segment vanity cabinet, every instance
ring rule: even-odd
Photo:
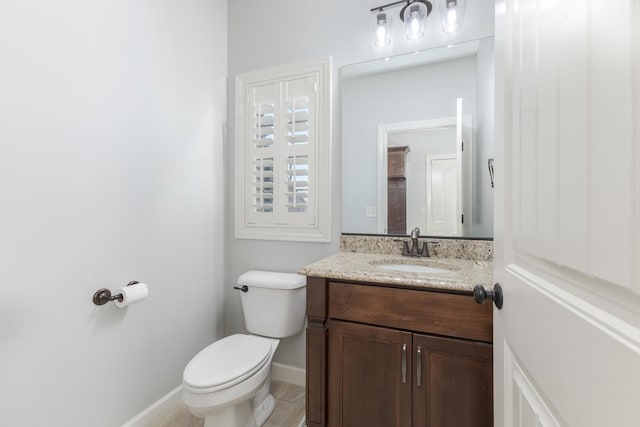
[[[387,154],[387,172],[388,176],[387,189],[387,228],[386,232],[390,234],[407,234],[407,205],[406,201],[407,197],[406,170],[406,157],[409,147],[407,146],[389,147]]]
[[[490,305],[477,305],[470,294],[458,294],[371,284],[345,282],[309,277],[307,281],[308,315],[307,342],[307,426],[312,427],[390,427],[433,426],[480,427],[493,425],[492,350],[492,310]]]
[[[388,205],[387,208],[387,233],[392,234],[397,234],[402,235],[407,234],[407,213],[406,190],[406,178],[388,178],[387,194]]]
[[[397,146],[395,147],[389,147],[387,150],[387,170],[388,178],[406,178],[406,156],[409,150],[409,146]]]
[[[329,339],[329,421],[329,426],[411,426],[412,391],[409,366],[412,352],[409,347],[413,334],[402,331],[359,324],[330,320],[328,329]]]

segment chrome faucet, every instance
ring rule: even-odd
[[[410,236],[411,246],[409,249],[408,241],[404,240],[396,240],[403,243],[402,256],[420,257],[429,257],[428,245],[426,239],[423,243],[422,248],[419,248],[419,241],[420,229],[417,227],[411,231]]]
[[[419,239],[420,229],[417,227],[412,230],[410,234],[411,244],[410,255],[413,256],[417,256],[418,254]]]

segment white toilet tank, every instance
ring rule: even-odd
[[[306,310],[306,277],[293,273],[285,273],[261,271],[248,271],[240,276],[237,282],[240,287],[247,286],[247,292],[241,292],[241,299],[246,326],[249,332],[258,335],[275,338],[282,338],[294,335],[303,330]]]

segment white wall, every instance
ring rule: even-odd
[[[74,426],[111,427],[119,425],[179,384],[184,366],[198,350],[222,333],[223,227],[223,121],[225,116],[226,36],[226,2],[222,0],[57,1],[25,0],[0,3],[0,406],[0,426]],[[149,283],[150,298],[121,311],[110,304],[96,308],[90,298],[99,287],[115,289],[134,279]]]
[[[493,35],[494,0],[476,0],[468,3],[464,26],[459,33],[443,34],[437,23],[437,14],[432,16],[424,38],[416,42],[409,42],[402,33],[403,29],[397,26],[393,41],[388,48],[374,48],[371,37],[371,27],[374,17],[368,10],[385,2],[370,0],[337,0],[315,1],[284,0],[264,1],[234,0],[229,2],[229,123],[233,121],[234,101],[233,76],[242,72],[329,55],[333,57],[332,167],[333,187],[333,242],[328,244],[294,243],[234,239],[230,234],[227,241],[228,262],[226,271],[225,330],[228,334],[245,330],[238,295],[231,289],[231,285],[243,271],[259,268],[280,271],[295,271],[307,264],[337,251],[341,227],[340,220],[340,122],[338,69],[343,65],[401,53],[454,43]],[[276,361],[304,368],[304,333],[297,337],[284,340],[275,357]],[[233,182],[230,182],[227,204],[228,220],[227,229],[233,230]],[[228,162],[233,162],[233,129],[229,127],[230,146],[227,155]]]

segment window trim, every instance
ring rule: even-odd
[[[234,190],[235,204],[235,237],[239,239],[248,239],[329,243],[331,239],[331,95],[331,57],[326,57],[318,59],[253,71],[237,75],[235,79],[235,186]],[[316,159],[316,187],[315,210],[316,219],[314,225],[269,224],[248,223],[249,206],[247,194],[249,175],[247,153],[247,144],[252,143],[246,139],[246,121],[250,119],[247,114],[247,87],[263,82],[290,80],[310,73],[317,73],[317,99],[318,117],[315,153]]]

